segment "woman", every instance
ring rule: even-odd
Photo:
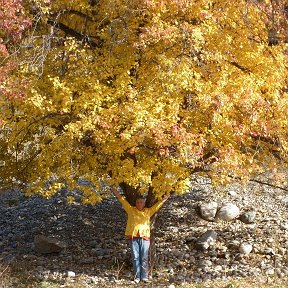
[[[169,197],[171,195],[165,195],[162,200],[158,201],[155,205],[150,208],[145,207],[145,199],[141,197],[136,200],[136,206],[131,206],[125,198],[124,196],[120,195],[117,189],[113,188],[112,187],[112,191],[122,205],[128,216],[128,218],[125,233],[126,236],[129,241],[132,253],[133,266],[134,274],[134,282],[138,284],[141,280],[148,283],[148,261],[150,241],[150,219],[160,208]]]

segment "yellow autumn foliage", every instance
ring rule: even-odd
[[[60,1],[34,0],[40,19],[24,40],[33,48],[19,47],[19,68],[16,76],[26,77],[28,84],[23,89],[26,94],[25,98],[8,100],[1,96],[1,131],[0,146],[4,164],[0,167],[2,182],[24,184],[29,194],[38,193],[49,196],[62,187],[77,188],[83,190],[83,203],[97,203],[110,192],[99,193],[103,183],[118,185],[125,183],[143,193],[150,189],[158,197],[168,192],[183,193],[189,189],[190,174],[201,172],[210,177],[214,184],[223,184],[236,178],[246,180],[261,172],[280,166],[287,167],[288,102],[287,85],[287,40],[284,33],[287,20],[284,11],[285,1],[277,6],[278,21],[271,21],[272,1],[224,1],[145,0],[87,1],[82,0]],[[276,32],[279,42],[270,44],[269,32],[273,28]],[[92,186],[79,185],[79,178],[90,182]],[[26,1],[27,9],[32,9],[31,3]]]

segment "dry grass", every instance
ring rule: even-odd
[[[0,263],[0,288],[39,288],[36,285],[35,281],[32,280],[31,277],[24,272],[26,268],[24,269],[20,266],[14,265],[11,268],[8,264]]]
[[[38,281],[27,274],[23,267],[17,266],[10,267],[6,264],[0,264],[0,288],[94,288],[98,287],[109,288],[116,288],[135,287],[135,284],[122,284],[110,283],[86,284],[81,276],[71,280],[67,280],[61,283],[51,280]],[[266,277],[254,279],[255,278],[236,279],[224,281],[214,281],[204,284],[174,285],[178,288],[249,288],[288,288],[288,277],[282,279],[276,278],[266,278]],[[151,288],[170,287],[168,282],[166,285],[153,283],[147,284],[141,284],[137,287],[147,287]]]
[[[229,281],[214,281],[210,283],[204,284],[190,285],[184,286],[180,286],[178,287],[187,288],[287,288],[288,286],[288,281],[287,277],[285,281],[283,278],[280,282],[276,283],[270,282],[274,280],[272,279],[266,280],[266,283],[261,283],[265,281],[265,279],[258,280],[254,279],[240,279]]]
[[[4,265],[0,264],[0,286],[1,288],[3,287],[7,288],[5,287],[10,287],[9,285],[10,277],[9,273],[9,269],[8,265]]]

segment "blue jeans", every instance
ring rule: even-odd
[[[150,240],[145,240],[142,238],[131,238],[133,239],[129,239],[130,247],[131,247],[133,266],[134,274],[134,278],[137,279],[148,279],[148,264],[149,252]]]

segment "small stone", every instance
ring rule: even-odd
[[[275,255],[275,252],[273,248],[268,247],[268,248],[263,249],[262,252],[263,254],[268,255]]]
[[[231,203],[226,203],[219,209],[216,215],[216,218],[217,220],[230,221],[238,217],[240,213],[240,211],[238,207],[235,204]]]
[[[178,233],[178,230],[180,230],[176,227],[172,227],[171,230],[172,233]]]
[[[92,257],[88,258],[85,258],[80,260],[80,263],[83,264],[93,264],[94,262],[94,258]]]
[[[242,214],[241,214],[239,219],[244,223],[247,224],[251,224],[255,222],[256,214],[256,212],[254,211],[248,211],[246,212]]]
[[[278,250],[279,254],[283,256],[284,255],[286,254],[287,249],[286,249],[283,247],[279,247]]]
[[[218,272],[222,270],[222,266],[221,265],[217,265],[213,268],[215,269],[213,270]]]
[[[215,244],[216,243],[217,233],[213,230],[208,230],[199,237],[195,244],[196,249],[203,250],[207,250],[210,246]]]
[[[89,242],[89,246],[92,248],[97,248],[99,244],[99,241],[95,240],[93,240]]]
[[[217,212],[218,204],[215,202],[211,202],[207,203],[201,203],[198,207],[199,213],[201,218],[208,221],[213,221]]]
[[[68,270],[67,275],[69,278],[73,278],[76,277],[76,276],[75,272],[71,271],[69,271]]]
[[[106,254],[106,250],[101,248],[96,248],[98,249],[93,249],[90,251],[94,254],[92,255],[99,256],[104,256]]]
[[[238,240],[234,240],[230,241],[227,245],[228,248],[234,250],[239,249],[240,243]]]
[[[280,224],[280,229],[283,230],[288,230],[288,223],[282,223],[284,224]]]
[[[275,272],[274,268],[270,268],[268,269],[264,272],[268,275],[274,275],[275,273]]]
[[[280,278],[284,278],[285,276],[285,274],[280,270],[282,269],[277,268],[276,271],[277,276]]]
[[[177,281],[176,277],[174,276],[170,276],[169,278],[169,282],[172,283],[176,283]]]
[[[96,276],[92,276],[89,278],[91,283],[93,284],[97,284],[99,282],[99,278]]]
[[[288,277],[288,269],[286,268],[285,267],[282,271],[286,277],[287,275]]]
[[[117,282],[117,280],[115,276],[109,275],[109,277],[108,278],[110,282]]]
[[[288,196],[283,196],[282,198],[281,196],[281,201],[286,204],[288,204]]]
[[[244,255],[247,255],[251,253],[249,252],[251,252],[253,248],[252,244],[251,244],[247,242],[242,242],[239,247],[239,252]]]
[[[235,197],[237,196],[237,192],[233,190],[230,190],[228,193],[230,196]]]
[[[212,261],[208,260],[204,259],[206,260],[201,261],[199,264],[199,266],[204,268],[207,267],[211,267],[213,265]]]

